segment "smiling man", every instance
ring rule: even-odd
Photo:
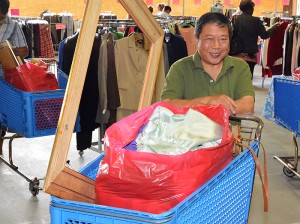
[[[184,107],[200,105],[213,105],[222,104],[229,109],[231,114],[252,114],[254,109],[254,97],[255,95],[251,79],[251,73],[248,65],[245,61],[235,57],[228,56],[230,45],[230,39],[232,31],[231,23],[223,14],[210,12],[202,15],[196,24],[195,33],[198,45],[198,49],[194,55],[182,59],[173,64],[169,71],[160,99],[178,107]]]

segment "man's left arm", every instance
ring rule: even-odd
[[[236,114],[253,114],[254,110],[254,97],[252,96],[244,96],[237,100],[235,100],[236,106]]]

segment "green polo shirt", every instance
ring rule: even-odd
[[[224,65],[216,81],[211,78],[208,73],[204,71],[200,56],[197,51],[193,56],[186,57],[174,63],[171,67],[166,77],[166,81],[161,94],[161,100],[168,99],[192,99],[205,96],[224,94],[235,100],[245,96],[255,96],[255,94],[251,78],[251,73],[248,65],[245,61],[235,57],[227,56],[224,60]]]

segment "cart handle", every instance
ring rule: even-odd
[[[236,115],[230,115],[229,120],[234,121],[239,121],[239,122],[243,120],[252,121],[256,122],[257,124],[256,130],[255,133],[255,139],[259,141],[260,141],[261,137],[262,130],[264,126],[264,124],[262,120],[259,117],[251,115],[238,114]]]

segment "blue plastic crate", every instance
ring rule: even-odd
[[[284,78],[277,78],[277,77],[273,79],[274,85],[274,116],[277,122],[278,122],[283,126],[289,130],[296,133],[298,138],[300,135],[300,99],[299,95],[300,89],[300,82]]]
[[[65,200],[52,196],[50,206],[51,224],[57,224],[61,223],[68,224],[76,223],[81,224],[123,224],[152,223],[201,224],[212,224],[227,223],[232,224],[247,223],[249,213],[255,170],[255,163],[250,151],[247,149],[237,157],[220,172],[203,186],[199,188],[184,200],[168,211],[160,214],[154,214],[132,210],[79,202],[69,200]],[[97,159],[89,164],[79,172],[88,177],[95,180],[100,160],[104,157],[101,154]],[[258,153],[259,145],[257,141],[250,144],[257,154]]]
[[[34,92],[26,92],[17,89],[1,77],[0,78],[0,123],[2,128],[7,129],[12,132],[17,133],[27,138],[51,135],[55,134],[60,113],[65,91],[64,89]],[[79,118],[77,118],[75,126],[75,132],[80,130]]]

